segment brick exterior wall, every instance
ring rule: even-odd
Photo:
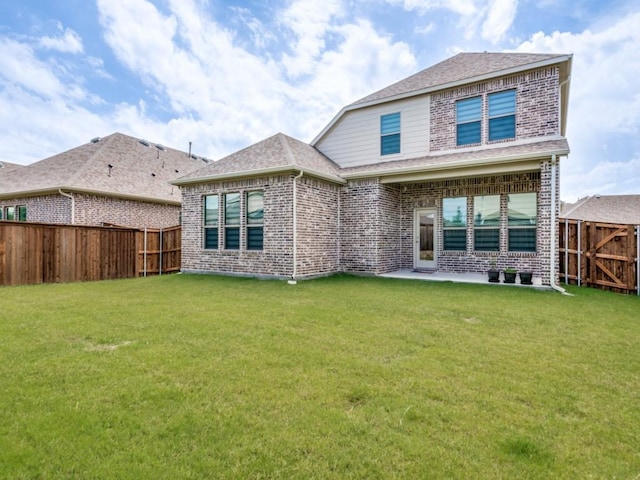
[[[559,67],[550,67],[541,69],[443,91],[431,95],[430,152],[470,147],[468,145],[456,147],[456,101],[467,98],[482,96],[482,109],[483,115],[481,131],[482,145],[513,141],[511,140],[488,141],[488,115],[487,94],[516,88],[516,139],[521,140],[560,134],[559,116]]]
[[[293,277],[293,174],[227,182],[216,182],[182,187],[183,201],[183,231],[182,270],[190,272],[208,272],[288,278]],[[297,267],[296,278],[305,278],[329,274],[339,270],[339,187],[324,181],[303,177],[297,180]],[[264,238],[262,251],[247,251],[246,246],[244,223],[240,227],[240,250],[204,249],[203,216],[203,195],[241,192],[241,218],[245,219],[246,205],[246,192],[256,190],[264,191]],[[221,201],[220,219],[224,219],[224,205]],[[219,246],[223,246],[221,226]]]
[[[72,199],[59,194],[29,197],[7,200],[0,200],[0,207],[24,205],[27,207],[27,221],[34,222],[99,226],[106,223],[139,228],[164,228],[180,225],[180,206],[130,200],[108,197],[72,193],[74,199],[73,216],[72,220]]]
[[[71,224],[71,199],[57,194],[55,195],[45,195],[41,196],[20,198],[5,200],[0,200],[0,208],[4,210],[5,207],[10,206],[16,207],[19,205],[23,205],[27,207],[27,222],[34,222],[64,224]]]

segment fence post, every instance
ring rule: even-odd
[[[569,222],[568,218],[565,218],[564,244],[564,273],[565,285],[569,284],[569,272],[568,268],[569,262],[568,255],[569,257],[569,245],[568,241],[569,237],[568,233],[569,229]]]
[[[144,239],[143,258],[143,277],[147,277],[147,229],[145,226],[144,233]]]
[[[164,229],[160,228],[159,235],[159,274],[161,277],[163,270],[163,230]]]
[[[581,222],[582,221],[578,220],[577,225],[577,285],[581,287],[581,230]]]

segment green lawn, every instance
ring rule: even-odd
[[[202,478],[386,479],[390,478],[479,479],[640,479],[640,298],[586,289],[569,289],[576,296],[519,288],[340,276],[290,285],[285,282],[205,276],[176,275],[151,278],[91,283],[0,288],[0,478],[157,479]]]

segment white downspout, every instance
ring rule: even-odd
[[[63,192],[61,188],[58,190],[61,195],[71,199],[71,225],[75,224],[75,200],[74,195]]]
[[[303,170],[300,170],[299,174],[293,178],[293,200],[292,204],[293,212],[293,230],[292,234],[293,238],[293,269],[292,278],[288,282],[289,284],[294,285],[298,282],[296,281],[297,273],[297,180],[303,176],[304,172]]]
[[[550,278],[550,286],[555,290],[566,295],[572,295],[567,293],[565,289],[556,284],[555,275],[555,263],[557,238],[556,227],[557,222],[556,209],[556,190],[557,192],[556,177],[557,161],[556,154],[553,154],[551,160],[551,206],[550,219],[551,223],[550,244],[550,262],[549,266]]]

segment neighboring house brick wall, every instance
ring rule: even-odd
[[[549,67],[541,69],[448,90],[431,95],[431,113],[430,148],[431,152],[456,148],[456,100],[478,96],[483,96],[482,144],[488,144],[488,117],[487,94],[515,88],[517,92],[516,97],[516,139],[521,140],[559,134],[559,67]],[[492,144],[513,141],[511,140],[494,141]]]
[[[71,223],[71,199],[58,194],[54,195],[46,195],[40,196],[19,198],[6,200],[0,200],[0,208],[4,209],[5,207],[23,205],[27,206],[27,221],[30,222],[65,224]]]
[[[165,228],[180,225],[180,206],[138,201],[111,197],[78,194],[74,193],[75,205],[75,216],[74,223],[81,225],[101,225],[105,223],[140,228]]]

